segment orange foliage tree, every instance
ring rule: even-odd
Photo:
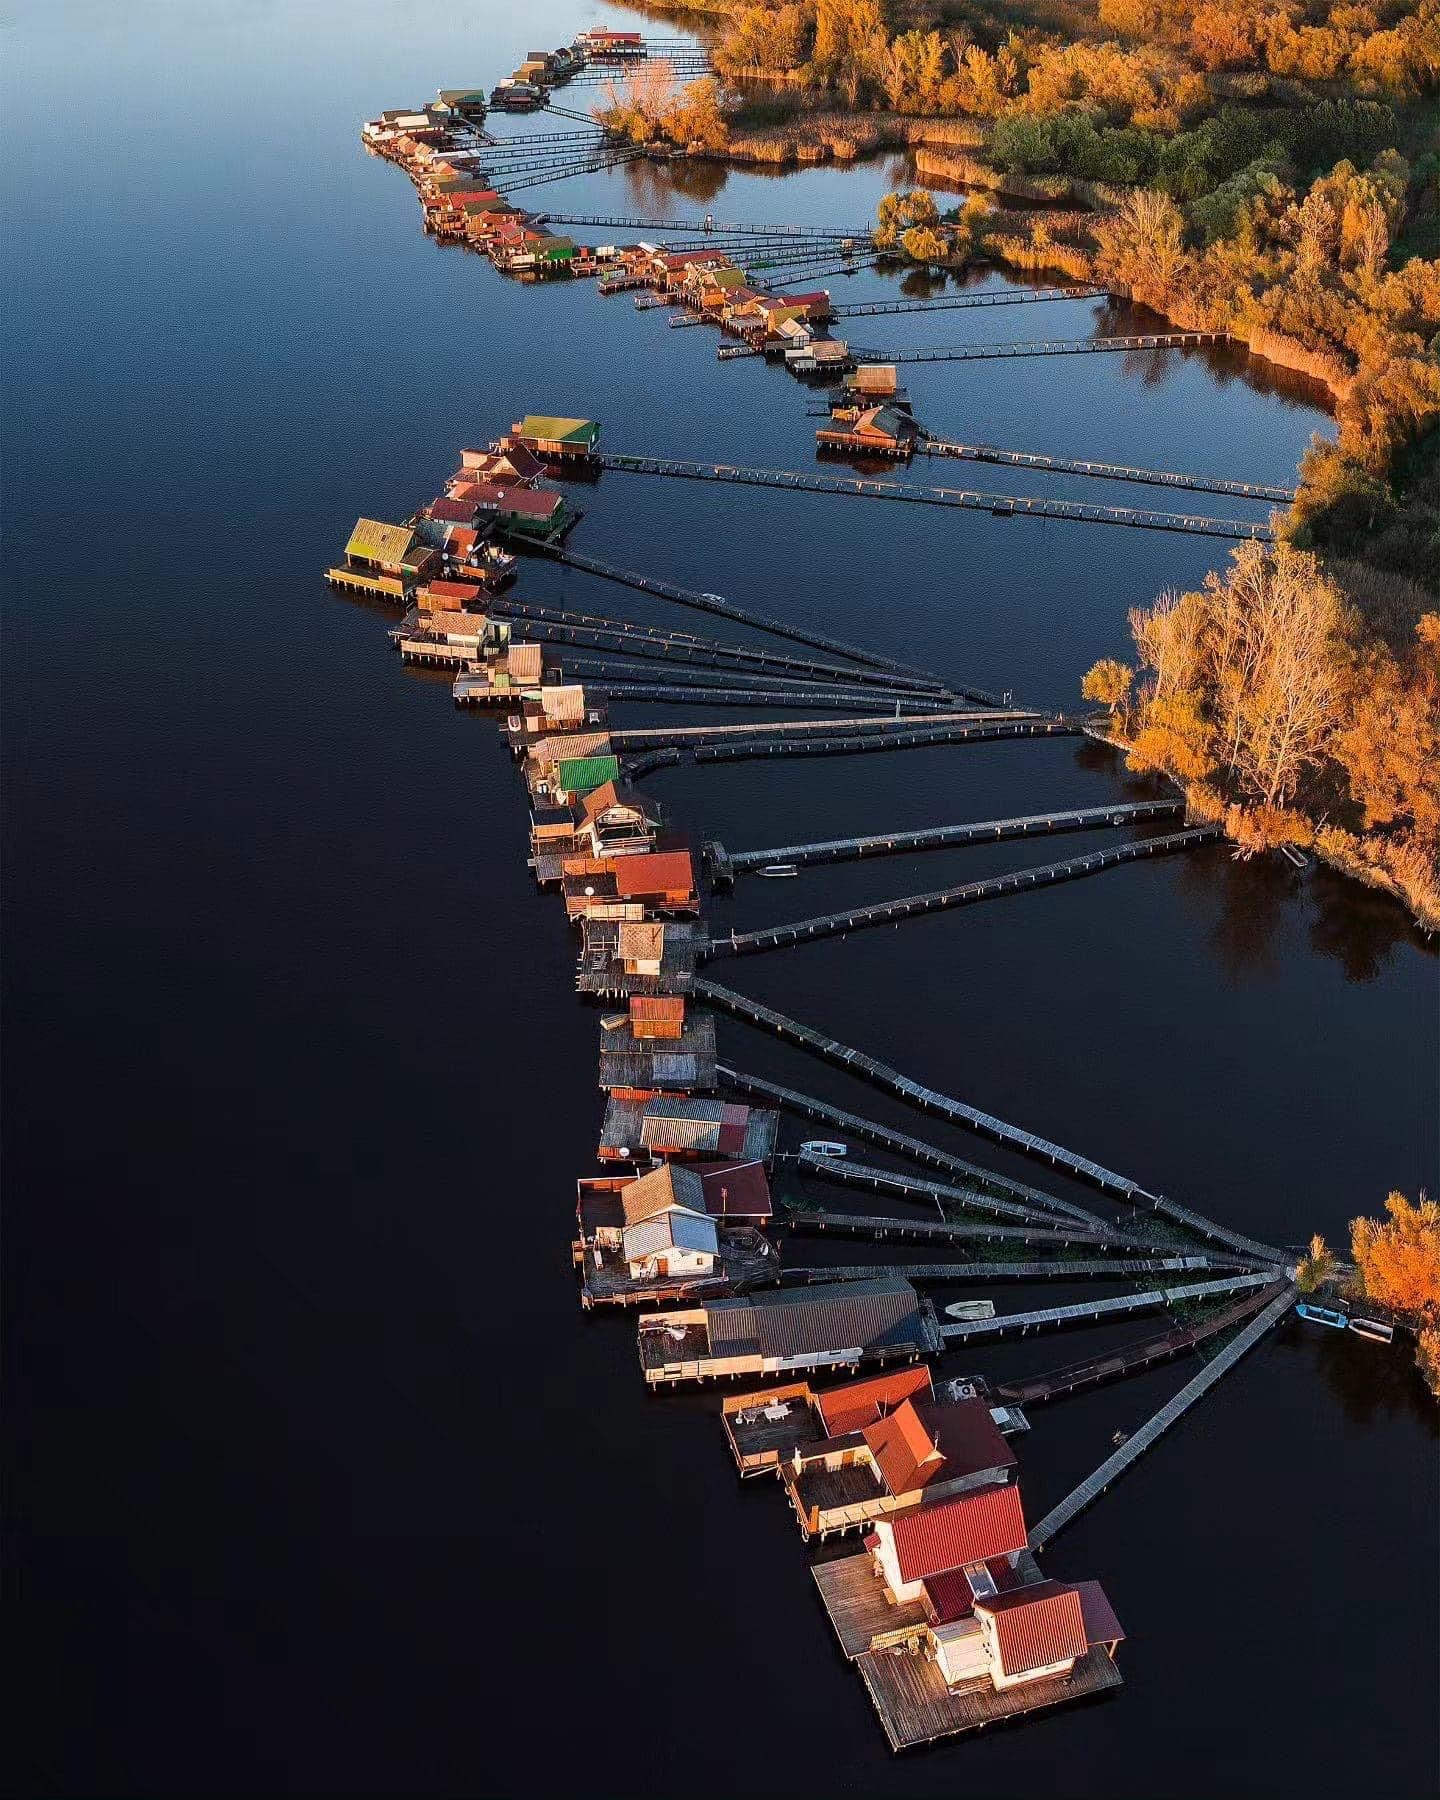
[[[1393,1191],[1386,1200],[1387,1219],[1360,1217],[1351,1222],[1351,1252],[1366,1296],[1406,1312],[1433,1315],[1440,1309],[1440,1204],[1428,1199],[1423,1192],[1418,1203],[1412,1204],[1404,1194]]]

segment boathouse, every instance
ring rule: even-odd
[[[590,460],[597,450],[601,427],[597,421],[549,415],[527,415],[512,426],[510,434],[502,442],[504,449],[515,443],[531,451],[538,457],[561,460]]]
[[[694,1205],[695,1195],[683,1185],[684,1171],[675,1171],[676,1183],[657,1182],[656,1176],[671,1176],[669,1169],[638,1179],[607,1177],[583,1178],[577,1184],[577,1237],[571,1249],[581,1271],[583,1305],[653,1303],[664,1300],[718,1297],[777,1282],[780,1263],[768,1241],[755,1229],[721,1227]]]
[[[702,1098],[665,1095],[639,1102],[624,1101],[612,1093],[602,1126],[599,1154],[602,1161],[623,1161],[644,1164],[675,1159],[685,1162],[717,1159],[768,1164],[773,1156],[780,1116],[774,1111]],[[644,929],[621,924],[620,932]]]
[[[581,799],[595,789],[614,784],[619,774],[619,760],[613,755],[570,757],[557,764],[554,788],[555,798],[563,803]]]
[[[918,436],[918,430],[914,420],[909,414],[887,404],[866,406],[850,415],[844,410],[833,413],[831,424],[816,429],[816,442],[821,449],[838,449],[907,460],[912,456]]]
[[[708,1013],[699,1013],[685,1023],[674,1038],[656,1039],[639,1036],[626,1014],[604,1022],[599,1047],[599,1086],[619,1099],[640,1102],[669,1091],[685,1094],[713,1090],[717,1083],[715,1021]],[[748,1222],[760,1222],[750,1211],[728,1215],[722,1211],[715,1216],[733,1216]]]
[[[646,852],[652,848],[656,840],[657,822],[654,812],[635,789],[612,778],[602,783],[586,794],[581,802],[576,827],[576,836],[593,857],[599,858]]]
[[[962,1573],[976,1595],[995,1592],[1002,1579],[994,1564],[1013,1570],[1015,1558],[1027,1548],[1027,1530],[1018,1486],[1006,1482],[951,1496],[893,1519],[879,1520],[865,1544],[891,1603],[898,1605],[922,1600],[926,1583],[940,1576]]]
[[[676,1041],[682,1036],[685,1027],[686,1005],[684,997],[656,996],[650,997],[637,995],[630,999],[628,1010],[631,1029],[636,1040]]]
[[[474,88],[439,89],[438,98],[439,107],[460,118],[482,124],[488,110],[484,89]]]
[[[485,450],[466,448],[461,450],[461,470],[457,478],[470,481],[533,486],[544,473],[545,465],[529,449],[517,444],[505,449],[490,448]]]
[[[693,923],[649,922],[630,924],[588,920],[583,927],[582,947],[577,963],[576,990],[602,998],[627,999],[634,994],[684,994],[693,983],[700,935]]]
[[[647,1384],[661,1386],[721,1377],[760,1376],[807,1368],[858,1366],[866,1362],[911,1360],[938,1351],[941,1340],[933,1307],[904,1280],[884,1279],[820,1285],[755,1297],[711,1302],[701,1308],[641,1316],[637,1332],[640,1362]]]
[[[645,852],[621,857],[614,862],[614,875],[618,893],[622,898],[636,901],[652,912],[692,915],[698,913],[700,904],[691,855],[687,850]],[[562,785],[564,781],[564,768],[562,764]]]
[[[464,490],[474,503],[472,515],[492,518],[500,530],[523,537],[550,541],[564,534],[573,520],[563,496],[556,491],[485,481],[473,484]]]
[[[395,525],[361,517],[346,544],[345,563],[326,572],[331,585],[382,594],[400,599],[439,570],[439,553],[422,543],[410,525]]]

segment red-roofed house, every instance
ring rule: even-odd
[[[976,1567],[995,1557],[1012,1558],[1027,1547],[1027,1535],[1019,1487],[1008,1483],[961,1492],[890,1519],[878,1520],[867,1546],[890,1597],[898,1604],[922,1600],[926,1579],[958,1569],[966,1571],[976,1587]]]
[[[701,1180],[706,1211],[713,1218],[728,1224],[745,1223],[759,1225],[769,1223],[773,1210],[768,1180],[763,1160],[753,1160],[694,1165]]]

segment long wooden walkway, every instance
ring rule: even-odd
[[[799,866],[971,845],[977,843],[1099,829],[1184,817],[1184,800],[1159,799],[1100,807],[1063,809],[1039,814],[733,852],[720,849],[725,869],[737,875],[776,863],[791,863]]]
[[[1016,1330],[1024,1333],[1051,1327],[1061,1328],[1096,1323],[1138,1311],[1166,1308],[1182,1302],[1272,1285],[1275,1277],[1269,1271],[1257,1273],[1237,1273],[1214,1279],[1061,1306],[1003,1315],[983,1320],[968,1320],[942,1324],[939,1329],[947,1343],[974,1341]]]
[[[1002,290],[977,294],[949,294],[930,299],[913,298],[894,301],[878,301],[836,306],[832,310],[836,317],[860,317],[914,312],[980,308],[1105,297],[1106,289],[1084,284],[1070,286],[1020,290]]]
[[[595,459],[607,470],[635,475],[740,484],[792,491],[861,497],[988,512],[1003,516],[1024,516],[1168,531],[1241,540],[1274,541],[1273,528],[1263,523],[968,490],[806,471],[765,469],[606,452]]]
[[[741,933],[733,931],[727,939],[711,939],[706,954],[710,958],[747,955],[787,948],[826,937],[887,924],[1095,875],[1125,864],[1194,848],[1217,839],[1222,834],[1219,825],[1207,825],[1173,833],[1135,840],[1060,861],[1016,870],[950,887]]]
[[[946,440],[923,433],[915,446],[917,454],[1029,469],[1043,472],[1219,494],[1253,501],[1287,504],[1295,499],[1295,489],[1250,482],[1063,457]]]
[[[935,1204],[942,1212],[947,1205],[997,1210],[1000,1203],[972,1187],[954,1185],[857,1162],[850,1157],[832,1158],[803,1150],[796,1155],[797,1168],[839,1185],[886,1193],[921,1204]],[[1129,1237],[1119,1225],[1072,1202],[1042,1192],[1005,1177],[999,1191],[1016,1197],[1005,1205],[1008,1216],[1026,1213],[1035,1221],[1067,1228],[1076,1228],[1101,1237],[1107,1244],[1126,1245],[1153,1251],[1152,1240]],[[993,1182],[987,1170],[978,1174]]]
[[[694,992],[703,1000],[855,1074],[925,1112],[934,1113],[1020,1153],[1045,1160],[1066,1173],[1129,1201],[1148,1202],[1154,1198],[1137,1182],[1079,1154],[912,1080],[897,1070],[852,1047],[844,1045],[770,1007],[709,980],[696,977]]]
[[[768,617],[732,603],[720,594],[695,590],[655,577],[644,575],[558,545],[535,545],[529,546],[563,564],[694,609],[713,613],[769,634],[820,649],[890,674],[910,677],[929,684],[937,679],[930,673],[805,626]],[[988,691],[946,684],[939,690],[986,702],[998,702],[999,697]]]
[[[545,214],[547,222],[574,225],[647,230],[665,233],[721,238],[725,236],[828,240],[838,243],[852,241],[869,244],[872,228],[865,226],[848,229],[808,224],[751,224],[724,221],[645,217],[609,214],[587,215],[552,211]]]
[[[1185,1274],[1217,1267],[1208,1257],[1193,1255],[1129,1259],[1055,1258],[1040,1260],[920,1263],[890,1263],[826,1266],[786,1266],[781,1273],[782,1284],[810,1284],[831,1281],[868,1280],[899,1276],[921,1285],[1010,1280],[1027,1281],[1047,1280],[1126,1279],[1139,1275]]]
[[[1070,340],[1048,340],[892,350],[851,348],[854,355],[865,360],[893,364],[1115,353],[1152,349],[1191,348],[1232,341],[1228,331],[1184,331]]]
[[[904,1218],[896,1215],[856,1214],[827,1211],[790,1210],[783,1220],[793,1234],[850,1236],[880,1242],[891,1240],[939,1244],[1012,1243],[1053,1248],[1080,1247],[1111,1248],[1116,1241],[1081,1227],[1068,1228],[1059,1220],[1042,1224],[1001,1223],[984,1220],[962,1223],[949,1220]],[[1136,1242],[1138,1248],[1148,1250],[1154,1247]]]
[[[625,653],[706,667],[754,666],[757,671],[820,676],[880,688],[886,692],[921,693],[943,698],[943,685],[935,679],[793,654],[756,645],[721,640],[635,621],[548,607],[503,596],[489,602],[487,610],[498,617],[526,621],[528,635],[542,640],[623,649]]]
[[[739,688],[709,682],[696,675],[675,675],[667,682],[639,680],[643,672],[622,664],[581,657],[564,659],[564,672],[584,677],[587,698],[623,700],[679,701],[701,706],[754,706],[862,708],[876,716],[875,723],[888,723],[903,715],[912,722],[932,716],[933,704],[916,697],[901,698],[808,686],[777,687],[773,685]],[[782,729],[784,721],[773,721],[767,729]],[[715,731],[744,728],[713,727]]]
[[[717,1078],[737,1091],[770,1102],[801,1117],[817,1121],[925,1167],[973,1182],[978,1192],[969,1204],[982,1210],[986,1193],[1005,1196],[1011,1204],[1003,1211],[998,1205],[990,1209],[1003,1217],[1025,1216],[1037,1221],[1054,1219],[1054,1210],[1063,1208],[1067,1217],[1105,1233],[1110,1222],[1010,1178],[995,1173],[928,1142],[850,1112],[820,1098],[808,1095],[727,1065],[717,1064]],[[696,977],[689,989],[699,999],[711,1000],[717,989]]]
[[[1073,1362],[1026,1379],[997,1384],[996,1393],[1000,1400],[1021,1405],[1031,1405],[1065,1398],[1077,1392],[1134,1374],[1188,1350],[1247,1320],[1281,1292],[1285,1284],[1279,1282],[1205,1316],[1193,1324],[1175,1327],[1164,1333],[1129,1343],[1110,1353]]]
[[[793,739],[772,734],[764,737],[747,736],[733,742],[703,742],[657,749],[636,760],[630,771],[632,778],[654,768],[676,765],[683,760],[706,763],[784,756],[840,755],[951,744],[978,744],[1005,739],[1083,735],[1082,728],[1067,721],[1022,719],[995,724],[952,724],[928,727],[904,721],[898,730],[892,720],[888,731],[851,732]]]
[[[734,725],[701,725],[666,727],[638,727],[610,733],[615,751],[637,750],[716,741],[725,738],[753,738],[775,736],[799,736],[818,733],[837,735],[850,730],[858,735],[913,729],[912,722],[883,718],[861,717],[836,719],[766,720]],[[1038,718],[1036,714],[1020,711],[996,712],[967,709],[934,712],[926,716],[932,725],[986,721],[1018,721]]]
[[[1032,1549],[1041,1549],[1145,1453],[1192,1406],[1210,1391],[1267,1333],[1283,1320],[1295,1302],[1297,1290],[1288,1283],[1238,1335],[1120,1448],[1036,1524],[1028,1536]]]

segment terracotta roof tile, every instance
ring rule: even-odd
[[[902,1579],[906,1584],[1026,1547],[1027,1538],[1019,1487],[1007,1484],[978,1489],[929,1504],[895,1519],[893,1525],[896,1554]]]
[[[1089,1647],[1080,1598],[1074,1589],[1053,1581],[1021,1587],[1007,1594],[976,1601],[975,1611],[992,1617],[1002,1671],[1011,1677],[1083,1656]]]

